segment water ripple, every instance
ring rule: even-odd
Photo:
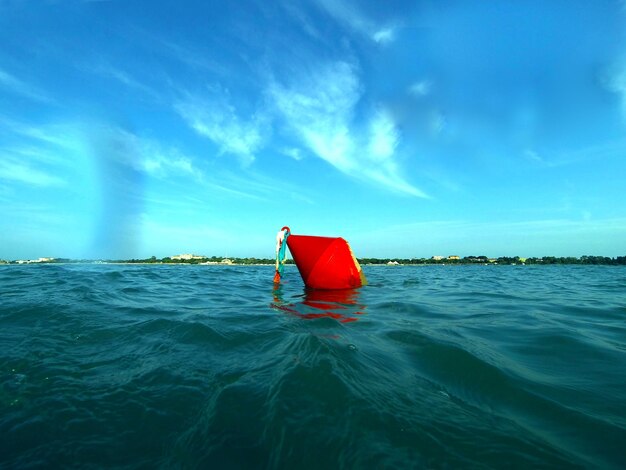
[[[286,266],[281,287],[272,289],[272,267],[196,266],[53,265],[49,266],[0,266],[0,466],[4,468],[60,467],[275,468],[500,468],[504,466],[538,468],[624,468],[626,432],[624,377],[626,373],[626,270],[618,267],[482,267],[365,267],[370,286],[355,290],[325,292],[305,290],[293,266]]]

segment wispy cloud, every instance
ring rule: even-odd
[[[15,161],[28,162],[32,165],[39,166],[44,166],[61,168],[65,171],[69,168],[76,166],[76,162],[69,158],[66,151],[59,151],[46,145],[37,147],[36,143],[26,142],[21,142],[17,145],[13,145],[5,147],[0,147],[0,153],[5,153],[5,158],[10,155]]]
[[[161,52],[176,60],[192,69],[206,73],[207,72],[221,76],[226,76],[232,74],[226,66],[215,60],[211,59],[211,54],[201,50],[196,46],[180,43],[168,38],[157,37],[145,32],[144,36],[149,47],[158,47]]]
[[[327,13],[337,21],[354,31],[367,37],[371,40],[382,45],[388,44],[394,41],[396,36],[397,25],[387,25],[381,26],[363,14],[357,6],[347,1],[327,0],[317,0],[317,2]]]
[[[38,126],[30,125],[0,118],[0,124],[21,139],[19,145],[5,147],[5,152],[38,163],[67,166],[76,164],[73,157],[86,154],[88,143],[92,147],[105,146],[111,150],[107,153],[108,157],[136,170],[157,177],[165,177],[175,174],[199,175],[199,170],[194,166],[192,158],[184,154],[177,148],[164,145],[153,139],[142,137],[117,126],[90,122],[78,123],[53,124]]]
[[[530,149],[526,149],[523,153],[524,158],[528,160],[529,161],[539,164],[544,164],[546,163],[544,159],[539,155],[537,151]]]
[[[398,133],[393,122],[387,114],[379,111],[370,124],[370,134],[369,153],[374,161],[381,162],[389,162],[393,156],[398,142]]]
[[[154,177],[163,178],[175,175],[193,176],[200,179],[203,173],[193,164],[193,159],[174,147],[166,146],[153,139],[142,137],[119,127],[103,125],[91,127],[89,131],[92,145],[110,148],[107,152],[107,158],[114,159],[118,162],[136,171],[144,173]]]
[[[333,63],[314,71],[310,71],[312,75],[298,77],[286,85],[274,83],[269,90],[278,110],[288,124],[314,153],[342,171],[347,172],[354,169],[355,163],[351,157],[354,151],[348,126],[352,118],[353,110],[361,95],[360,83],[352,66],[344,62]]]
[[[115,125],[94,122],[55,124],[37,126],[24,124],[0,116],[0,130],[14,136],[9,144],[0,148],[2,161],[0,179],[40,186],[72,186],[55,174],[65,174],[71,179],[76,176],[76,171],[90,172],[92,163],[107,161],[123,171],[116,173],[116,177],[135,178],[128,172],[180,186],[179,191],[184,191],[194,187],[204,194],[220,194],[240,198],[269,201],[277,186],[289,191],[294,198],[310,203],[308,199],[285,181],[279,182],[255,173],[250,169],[234,173],[219,168],[209,172],[204,171],[200,160],[197,156],[186,153],[177,147],[165,144],[157,139],[139,135]],[[104,167],[100,166],[98,171],[102,172]]]
[[[10,133],[18,136],[25,137],[33,141],[70,150],[77,150],[81,147],[80,139],[77,133],[76,126],[61,124],[38,125],[34,124],[27,124],[4,117],[0,115],[0,128],[3,128]]]
[[[3,156],[0,162],[0,180],[11,181],[41,187],[57,187],[66,185],[66,181],[60,177],[46,172],[40,169],[35,168],[28,164],[14,160]]]
[[[106,63],[102,62],[95,65],[84,66],[82,69],[103,77],[112,79],[117,81],[125,86],[134,90],[142,92],[150,97],[155,98],[159,96],[157,92],[149,86],[141,82],[132,76],[127,72]]]
[[[2,69],[0,69],[0,87],[11,92],[39,102],[51,102],[52,100],[43,92],[37,88],[15,77]]]
[[[405,193],[420,197],[428,197],[425,193],[406,182],[399,174],[398,166],[394,158],[399,141],[399,133],[394,123],[389,114],[379,110],[370,121],[370,129],[369,142],[367,150],[364,154],[367,166],[363,168],[363,172],[368,178],[396,191]]]
[[[353,121],[355,108],[361,97],[362,87],[354,67],[346,62],[329,63],[292,78],[290,82],[285,84],[274,81],[270,87],[269,92],[278,112],[282,117],[286,125],[313,154],[323,159],[345,174],[379,184],[388,189],[421,197],[427,197],[423,192],[409,184],[400,176],[396,160],[396,149],[399,139],[399,134],[394,123],[388,114],[379,110],[372,116],[369,128],[359,133]]]
[[[590,161],[599,162],[604,160],[621,159],[626,151],[626,139],[619,139],[617,140],[603,142],[599,144],[575,149],[549,153],[541,153],[535,149],[530,148],[526,149],[522,152],[523,157],[528,161],[541,166],[549,168],[561,167],[578,164],[582,162]]]
[[[387,44],[392,42],[395,40],[396,32],[396,27],[385,27],[374,32],[371,36],[374,41],[381,44]]]
[[[253,171],[249,169],[243,174],[239,172],[223,171],[219,173],[219,180],[224,184],[232,188],[244,188],[251,193],[259,195],[258,198],[271,202],[276,200],[277,188],[280,188],[280,194],[289,195],[289,199],[301,201],[313,205],[313,201],[302,192],[302,187],[287,180],[283,179],[279,180]]]
[[[446,117],[441,111],[437,110],[433,110],[430,114],[428,122],[430,132],[434,135],[442,133],[446,129],[447,123]]]
[[[83,160],[82,156],[84,149],[80,137],[74,127],[67,125],[32,125],[8,119],[0,116],[0,129],[3,133],[3,144],[0,148],[0,179],[17,183],[41,187],[72,187],[71,181],[78,168],[82,168]]]
[[[174,108],[187,123],[192,128],[200,135],[209,139],[218,147],[220,152],[237,156],[244,165],[248,165],[254,161],[256,152],[263,146],[270,129],[266,117],[259,114],[254,114],[247,119],[241,117],[236,108],[228,101],[228,97],[216,92],[212,94],[214,99],[189,95],[175,104]]]
[[[153,175],[164,175],[173,172],[197,176],[201,173],[195,166],[190,158],[184,155],[176,149],[171,149],[165,153],[158,148],[154,144],[143,142],[140,150],[142,157],[142,169]]]
[[[305,157],[303,157],[301,149],[292,147],[288,147],[290,148],[285,148],[281,149],[281,153],[297,161],[299,161],[303,159]]]
[[[283,2],[282,6],[285,10],[297,23],[300,29],[306,32],[309,36],[318,40],[323,39],[324,34],[323,34],[304,10],[299,3],[291,2]]]
[[[142,137],[115,126],[103,126],[92,130],[93,145],[106,146],[114,150],[107,152],[107,158],[114,159],[120,164],[144,175],[174,184],[180,192],[197,190],[204,194],[218,194],[240,198],[256,200],[271,201],[278,186],[294,198],[310,204],[311,201],[287,182],[275,180],[253,172],[250,168],[235,173],[224,169],[217,169],[209,173],[201,168],[197,157],[183,153],[180,149],[165,145],[153,139]]]
[[[626,59],[623,59],[608,70],[603,78],[603,83],[606,89],[619,95],[621,103],[622,113],[623,120],[626,122]]]
[[[425,79],[424,80],[418,81],[412,84],[409,88],[409,93],[417,97],[428,96],[431,92],[433,85],[432,81]]]

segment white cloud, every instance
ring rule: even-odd
[[[289,84],[272,83],[269,92],[278,112],[292,131],[313,154],[326,161],[347,175],[379,184],[387,189],[421,197],[427,197],[423,192],[406,182],[399,174],[396,159],[396,150],[400,137],[394,122],[388,114],[382,111],[375,113],[366,132],[358,133],[358,127],[353,124],[355,108],[361,98],[362,90],[355,68],[346,62],[336,62],[327,64],[314,70],[307,70],[293,77]]]
[[[269,90],[277,109],[287,123],[314,153],[342,171],[350,171],[354,166],[350,155],[353,150],[348,127],[352,117],[353,109],[361,94],[359,81],[352,67],[344,62],[338,62],[319,69],[311,74],[306,73],[296,79],[291,84],[284,86],[274,83]]]
[[[263,146],[269,127],[264,118],[257,114],[247,120],[241,119],[234,106],[230,105],[224,97],[215,96],[216,100],[189,96],[185,99],[175,104],[175,109],[178,113],[187,123],[192,128],[199,134],[209,139],[218,146],[220,152],[237,156],[245,166],[255,160],[255,153]]]
[[[416,82],[409,87],[409,92],[413,95],[419,97],[429,95],[431,92],[433,84],[430,80],[423,80]]]
[[[194,166],[189,158],[179,154],[177,150],[173,150],[168,154],[164,154],[159,151],[147,153],[145,153],[147,149],[142,149],[142,169],[153,175],[162,175],[172,171],[194,175],[198,174],[198,170]]]
[[[293,159],[297,161],[299,161],[303,159],[305,157],[303,157],[301,149],[297,148],[284,148],[280,151],[285,155],[288,156]]]
[[[372,35],[372,39],[376,42],[382,44],[387,44],[395,41],[396,29],[391,27],[387,27],[376,31]]]
[[[32,166],[3,157],[3,159],[0,163],[0,180],[7,180],[42,187],[57,187],[66,185],[66,181],[58,176],[52,175],[41,170],[32,167]]]
[[[369,154],[372,160],[381,162],[389,160],[394,154],[398,141],[399,136],[394,124],[390,117],[384,113],[379,112],[371,122],[370,129],[371,137],[369,147]]]
[[[51,102],[50,98],[46,96],[43,92],[8,73],[1,69],[0,70],[0,87],[8,90],[14,93],[36,101],[45,102]]]

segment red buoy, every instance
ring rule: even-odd
[[[298,235],[288,235],[287,244],[297,267],[306,286],[315,289],[343,289],[359,287],[368,283],[358,262],[354,256],[347,242],[342,238]]]

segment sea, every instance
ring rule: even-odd
[[[372,469],[626,468],[626,266],[363,266],[369,285],[345,291],[307,291],[295,267],[287,265],[279,288],[273,285],[274,266],[49,264],[0,266],[0,468],[241,469]]]

